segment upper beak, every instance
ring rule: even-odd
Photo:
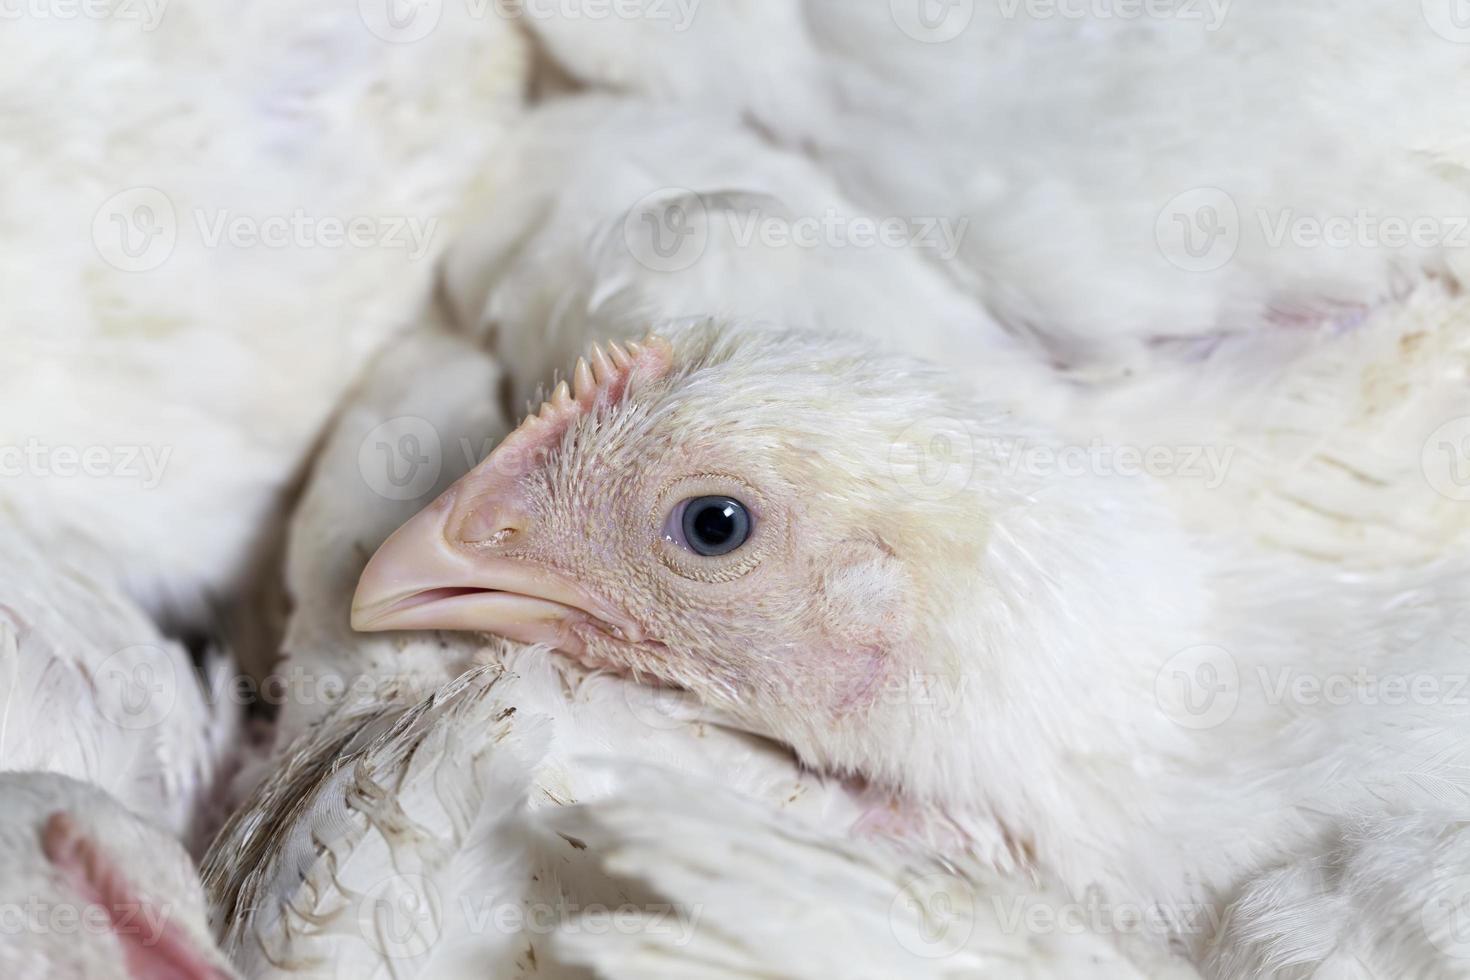
[[[584,652],[583,631],[593,629],[637,642],[637,631],[625,616],[565,574],[530,561],[485,554],[452,538],[455,489],[395,531],[371,558],[360,579],[352,604],[351,626],[360,631],[438,629],[484,631],[527,643],[542,643],[575,655]]]

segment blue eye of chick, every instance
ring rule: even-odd
[[[723,496],[707,496],[688,499],[682,504],[679,525],[684,543],[694,552],[703,556],[720,556],[734,551],[747,541],[752,529],[752,519],[746,507],[736,499]]]

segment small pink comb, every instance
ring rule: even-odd
[[[574,421],[598,407],[615,404],[623,399],[635,371],[655,379],[667,372],[672,365],[672,347],[662,338],[650,334],[641,341],[608,342],[606,348],[594,342],[588,355],[578,359],[573,371],[571,384],[562,379],[538,410],[527,415],[493,452],[491,457],[495,471],[505,473],[524,473],[536,454],[556,444]]]

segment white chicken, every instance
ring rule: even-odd
[[[570,803],[587,812],[574,820],[604,821],[599,801],[616,797],[618,814],[635,813],[643,778],[629,760],[657,764],[677,793],[704,794],[709,777],[749,803],[720,827],[706,811],[701,835],[670,843],[669,866],[701,842],[740,841],[706,867],[739,895],[746,857],[764,846],[779,861],[788,833],[808,834],[807,855],[837,861],[870,845],[876,867],[892,873],[895,902],[907,864],[881,844],[841,844],[849,833],[883,832],[888,814],[882,797],[804,771],[778,746],[725,728],[684,695],[583,672],[540,649],[436,634],[352,635],[345,622],[348,599],[366,555],[408,510],[470,465],[496,429],[494,366],[457,339],[426,329],[377,363],[324,447],[292,527],[287,584],[295,605],[280,677],[288,679],[272,769],[212,847],[206,871],[223,945],[246,976],[584,976],[583,962],[612,977],[644,976],[639,942],[668,948],[674,964],[737,927],[805,950],[777,974],[812,978],[843,953],[774,910],[722,908],[720,921],[700,922],[703,898],[689,890],[671,903],[651,869],[606,865],[612,850],[635,842],[605,826],[596,841],[583,840],[556,813]],[[1111,938],[1091,930],[1031,938],[1028,927],[977,932],[974,953],[1025,964],[1033,976],[1071,976],[1076,962],[1115,962],[1118,976],[1135,976]],[[868,940],[889,963],[924,969],[926,949],[904,945],[915,911],[899,911],[897,930]],[[998,906],[1040,896],[1031,883],[985,874],[972,884]],[[656,794],[646,800],[646,827],[657,828],[664,803]],[[475,433],[468,459],[459,440]],[[406,467],[415,459],[425,468],[415,478]],[[744,955],[773,957],[775,947]]]
[[[929,841],[950,834],[996,868],[1056,874],[1075,897],[1097,888],[1110,904],[1234,910],[1241,941],[1221,957],[1250,956],[1278,968],[1311,949],[1321,967],[1338,952],[1410,972],[1450,975],[1464,965],[1430,922],[1396,953],[1398,922],[1427,901],[1453,901],[1444,878],[1469,865],[1457,829],[1464,793],[1463,561],[1366,574],[1332,569],[1190,528],[1189,512],[1148,475],[1011,464],[1017,444],[1064,459],[1082,419],[1048,416],[1030,377],[992,370],[982,385],[844,338],[698,320],[668,325],[667,338],[599,348],[483,462],[390,537],[365,570],[353,608],[360,629],[476,629],[551,646],[578,662],[684,688],[750,730],[790,745],[806,765],[837,775],[857,775],[900,799],[898,825]],[[1371,843],[1387,838],[1420,859],[1379,883],[1331,879],[1318,888],[1363,914],[1251,919],[1285,902],[1270,883],[1276,869],[1352,838],[1369,842],[1342,859],[1375,867]],[[973,447],[958,478],[935,485],[924,479],[929,436]],[[1201,958],[1215,954],[1206,935],[1181,936]],[[1054,697],[1075,690],[1060,715]]]
[[[7,9],[0,38],[0,163],[9,177],[0,193],[0,243],[9,259],[0,272],[0,370],[5,376],[5,415],[0,427],[0,493],[37,535],[111,575],[155,612],[211,627],[205,601],[228,606],[268,538],[269,525],[336,402],[373,351],[423,303],[436,257],[453,236],[455,211],[521,100],[529,65],[521,35],[509,21],[452,5],[411,33],[391,31],[372,2],[197,4],[109,0],[77,5],[19,4]]]
[[[1343,319],[1398,295],[1427,274],[1466,274],[1470,242],[1470,147],[1462,111],[1470,96],[1470,35],[1451,0],[1369,0],[1344,8],[1303,0],[1252,2],[1165,0],[1155,3],[897,0],[867,4],[814,0],[774,7],[756,2],[687,5],[645,0],[598,19],[577,6],[525,3],[524,20],[565,72],[584,83],[746,123],[776,143],[809,156],[870,214],[911,221],[911,247],[1016,332],[1037,337],[1059,361],[1089,368],[1142,365],[1157,342]],[[920,218],[964,225],[954,258],[929,247]]]
[[[138,816],[92,786],[59,775],[44,773],[0,773],[0,973],[16,980],[232,980],[237,975],[210,939],[202,889],[189,857],[170,834]]]
[[[38,540],[25,529],[26,516],[0,504],[5,523],[0,535],[8,564],[0,582],[0,770],[39,770],[59,773],[99,786],[124,804],[200,850],[217,825],[239,747],[240,704],[232,695],[229,667],[221,656],[212,653],[202,674],[183,645],[163,635],[141,608],[80,556],[72,558],[58,542]]]

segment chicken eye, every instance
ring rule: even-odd
[[[753,522],[747,509],[740,501],[724,496],[705,496],[685,500],[673,511],[666,534],[678,543],[699,555],[713,557],[727,554],[737,549],[749,539]]]

